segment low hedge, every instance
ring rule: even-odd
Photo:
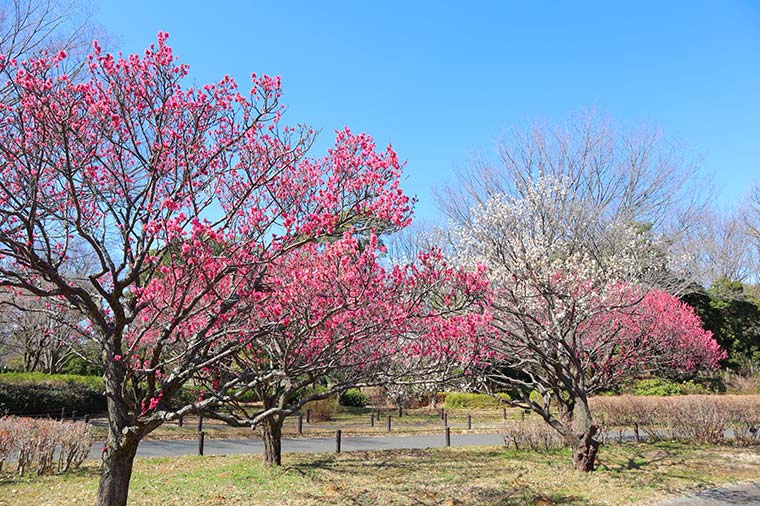
[[[103,380],[101,376],[84,376],[68,374],[48,374],[37,372],[0,372],[0,414],[27,415],[60,415],[61,409],[68,413],[75,411],[81,414],[92,414],[102,412],[107,409]],[[173,409],[196,402],[200,395],[199,389],[189,385],[185,385],[175,393],[170,404]]]
[[[0,373],[0,412],[15,414],[41,415],[46,414],[55,415],[60,413],[62,409],[68,413],[76,411],[82,414],[100,412],[106,410],[106,399],[103,393],[103,385],[102,378],[93,376],[59,375],[50,375],[42,373]]]
[[[445,394],[445,409],[467,409],[490,408],[498,408],[504,405],[501,401],[489,395],[473,393],[453,392]],[[499,396],[506,400],[510,399],[509,395],[505,393],[498,393]]]

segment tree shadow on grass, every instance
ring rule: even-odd
[[[646,452],[642,451],[636,452],[632,457],[628,457],[625,461],[608,465],[605,461],[606,460],[603,456],[598,459],[598,468],[614,473],[633,470],[644,470],[651,466],[659,466],[666,465],[667,460],[675,456],[676,452],[669,450],[659,450],[655,452],[650,451]],[[674,462],[669,465],[677,465]]]

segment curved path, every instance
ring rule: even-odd
[[[419,449],[445,446],[444,434],[438,435],[422,435],[363,437],[359,436],[342,437],[341,451],[397,449]],[[198,440],[148,440],[140,443],[137,456],[144,457],[198,455]],[[260,439],[206,439],[204,447],[204,455],[237,454],[254,454],[263,452],[263,445]],[[282,443],[282,453],[319,453],[335,451],[335,438],[309,438],[287,439],[283,438]],[[498,434],[451,434],[451,446],[496,446],[504,444],[503,436]],[[103,442],[95,442],[90,453],[91,458],[100,458]]]

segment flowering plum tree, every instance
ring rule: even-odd
[[[270,358],[259,348],[265,336],[276,335],[285,340],[294,333],[310,332],[314,340],[327,339],[330,330],[295,329],[290,311],[302,303],[304,311],[319,310],[319,287],[303,295],[312,286],[288,270],[309,269],[300,264],[318,258],[315,268],[330,265],[337,277],[344,262],[350,270],[340,288],[347,289],[363,265],[369,277],[375,268],[369,258],[357,253],[351,235],[368,233],[378,222],[387,227],[404,227],[410,220],[410,201],[399,188],[400,164],[393,150],[378,151],[370,137],[340,130],[334,145],[323,158],[306,157],[315,135],[309,128],[282,125],[279,78],[253,75],[251,89],[244,94],[230,77],[198,88],[185,85],[188,66],[178,63],[163,34],[142,55],[118,56],[103,53],[96,43],[86,74],[74,82],[60,69],[65,53],[23,61],[0,57],[2,72],[18,101],[0,105],[0,286],[66,304],[81,313],[89,336],[98,346],[104,372],[109,424],[98,494],[98,505],[126,505],[133,460],[140,439],[166,421],[217,405],[225,396],[202,396],[192,404],[176,406],[176,394],[183,385],[247,355],[251,365]],[[70,276],[75,251],[95,259],[85,272]],[[344,304],[364,312],[358,301],[366,295],[353,287]],[[314,245],[336,236],[344,238],[331,247]],[[311,316],[300,321],[320,326],[323,318]],[[351,318],[344,318],[344,332],[350,333]],[[308,357],[309,341],[299,344]]]
[[[471,222],[457,231],[459,259],[464,265],[486,265],[492,292],[490,331],[475,345],[482,359],[469,371],[482,389],[507,388],[515,392],[516,403],[533,410],[558,431],[572,449],[575,468],[585,471],[593,470],[599,442],[594,438],[598,431],[588,404],[588,396],[614,386],[624,378],[658,368],[673,368],[686,372],[717,368],[724,355],[709,332],[703,330],[693,310],[667,293],[649,288],[662,277],[662,259],[652,238],[643,229],[613,220],[604,222],[599,208],[577,199],[567,178],[539,177],[518,196],[495,195],[473,210]]]
[[[444,317],[460,322],[478,317],[458,314],[484,294],[482,280],[470,274],[458,272],[445,265],[441,252],[432,251],[422,255],[412,264],[383,267],[378,258],[385,250],[373,233],[364,242],[346,230],[343,236],[325,243],[313,243],[293,251],[271,263],[261,289],[268,294],[266,301],[249,314],[239,313],[240,322],[227,322],[239,328],[262,329],[271,321],[279,322],[277,328],[252,336],[250,344],[208,370],[204,380],[204,396],[220,401],[206,410],[207,416],[223,420],[232,425],[260,427],[264,443],[266,464],[281,464],[280,442],[282,425],[286,417],[298,412],[307,402],[325,398],[353,387],[414,381],[421,376],[427,379],[451,375],[450,364],[443,354],[425,353],[424,345]],[[249,391],[262,402],[261,406],[242,403]]]

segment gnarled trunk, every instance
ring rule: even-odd
[[[276,415],[266,418],[261,424],[261,435],[264,447],[264,463],[268,465],[281,465],[281,433],[283,421],[282,417]]]
[[[594,439],[599,429],[597,425],[593,423],[593,419],[586,397],[571,397],[558,403],[559,419],[551,417],[548,412],[542,414],[546,421],[559,432],[573,453],[573,465],[576,470],[583,472],[589,472],[595,470],[595,463],[600,444],[598,440]]]
[[[595,470],[595,462],[600,444],[601,443],[594,438],[598,432],[598,427],[593,423],[593,419],[586,397],[574,400],[572,404],[572,426],[576,437],[571,445],[573,452],[573,465],[576,470],[584,472],[589,472]]]
[[[573,466],[577,471],[586,472],[592,472],[595,468],[595,462],[600,444],[600,442],[594,439],[597,429],[596,425],[591,425],[585,433],[578,434],[578,442],[574,444],[572,449],[573,453]]]

